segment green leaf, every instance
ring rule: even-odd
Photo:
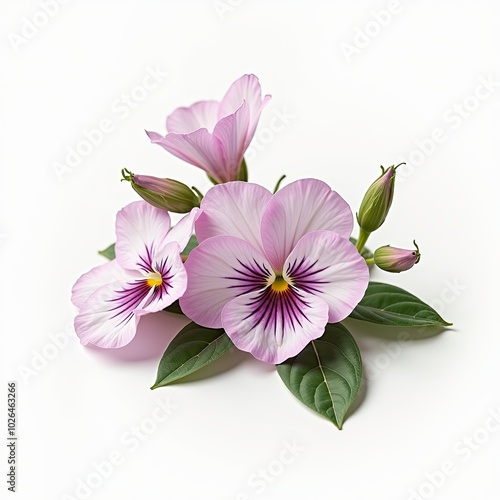
[[[164,311],[176,314],[184,314],[180,307],[180,305],[179,300],[176,300],[170,305],[163,309],[163,311]]]
[[[219,358],[233,346],[232,342],[226,334],[223,329],[211,329],[202,327],[192,322],[183,328],[171,342],[160,361],[156,380],[151,389],[167,385],[196,371]]]
[[[354,339],[347,329],[340,324],[327,324],[324,335],[320,338],[312,341],[296,356],[277,366],[277,370],[279,375],[292,394],[311,409],[325,416],[341,429],[348,409],[353,401],[359,389],[362,378],[362,362],[358,347]]]
[[[398,287],[389,284],[374,282],[370,282],[363,298],[350,315],[351,318],[374,323],[391,326],[402,326],[406,327],[421,326],[434,326],[438,325],[449,326],[452,324],[447,322],[431,307],[412,294]]]
[[[115,258],[115,244],[113,243],[105,249],[98,252],[101,255],[110,260],[116,259]]]
[[[195,235],[192,235],[189,240],[187,245],[183,251],[182,251],[181,255],[187,256],[197,245],[198,247],[198,241]]]
[[[360,254],[361,254],[362,257],[366,259],[373,258],[373,252],[372,252],[365,246]],[[355,246],[356,246],[357,240],[356,238],[352,237],[349,238],[349,239],[351,243]]]

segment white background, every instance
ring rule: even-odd
[[[18,499],[207,499],[214,500],[335,498],[340,500],[377,499],[385,500],[498,498],[500,483],[493,466],[500,461],[500,415],[499,380],[498,287],[498,144],[500,129],[500,8],[497,1],[289,1],[211,0],[190,2],[73,0],[44,16],[40,1],[2,2],[2,121],[0,221],[2,272],[1,310],[2,338],[7,344],[6,379],[18,381]],[[415,237],[423,253],[421,263],[407,274],[391,275],[375,271],[373,277],[402,286],[436,307],[455,326],[435,336],[409,342],[397,341],[401,329],[377,328],[352,320],[348,325],[358,341],[366,367],[363,395],[341,431],[299,403],[284,387],[273,368],[238,352],[182,383],[150,392],[160,356],[184,320],[161,313],[143,318],[136,339],[128,347],[113,352],[81,347],[70,326],[76,311],[70,302],[70,288],[80,274],[105,261],[95,252],[113,242],[115,211],[137,198],[129,185],[120,182],[120,169],[178,179],[208,189],[203,172],[182,162],[148,141],[143,129],[164,133],[164,118],[177,107],[202,99],[220,99],[233,80],[250,71],[259,76],[264,92],[274,96],[262,116],[248,159],[251,179],[270,187],[283,172],[292,180],[309,175],[325,180],[356,209],[367,186],[379,175],[379,166],[408,161],[400,168],[393,208],[384,227],[370,238],[371,248],[386,244],[409,248]],[[53,167],[105,120],[107,132],[78,164],[65,170]],[[101,464],[111,456],[122,460],[110,472]],[[167,417],[159,405],[169,399],[175,407]],[[158,81],[147,80],[149,91],[139,87],[152,70]],[[131,435],[139,427],[140,438]]]

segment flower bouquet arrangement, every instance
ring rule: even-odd
[[[167,385],[217,360],[233,347],[249,353],[262,362],[274,364],[284,384],[297,399],[341,428],[347,411],[356,396],[362,380],[362,363],[359,348],[342,321],[348,318],[387,326],[420,327],[448,325],[433,308],[401,288],[369,280],[369,268],[373,265],[388,272],[397,273],[411,269],[420,259],[419,246],[409,250],[384,246],[371,253],[365,246],[370,234],[381,227],[392,204],[397,166],[383,167],[380,175],[369,187],[355,216],[359,229],[353,239],[354,216],[348,203],[326,183],[314,178],[300,179],[281,188],[282,176],[272,191],[250,182],[244,157],[270,95],[263,98],[259,81],[254,75],[245,75],[233,83],[221,101],[203,101],[175,110],[167,119],[167,135],[147,131],[150,140],[178,158],[204,170],[214,185],[205,194],[178,181],[142,175],[123,169],[122,176],[142,199],[121,208],[116,217],[116,243],[100,253],[110,260],[79,277],[72,290],[72,301],[79,311],[75,319],[75,330],[82,343],[117,349],[132,341],[142,315],[164,310],[184,314],[192,321],[172,339],[161,359],[153,389]],[[169,212],[186,215],[172,227]]]

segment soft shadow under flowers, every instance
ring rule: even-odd
[[[124,347],[115,349],[104,349],[91,345],[85,347],[91,350],[93,355],[99,356],[113,363],[139,362],[150,360],[155,360],[159,361],[170,343],[183,327],[191,321],[185,315],[161,311],[156,313],[146,315],[142,317],[139,323],[136,335],[132,341]],[[168,385],[195,382],[214,377],[232,369],[243,362],[252,366],[260,372],[275,371],[274,365],[260,362],[252,356],[233,347],[233,348],[216,361],[185,377]]]
[[[126,362],[143,361],[151,359],[160,359],[163,353],[171,341],[184,326],[189,323],[189,319],[182,315],[160,311],[159,312],[146,315],[141,318],[137,329],[137,333],[131,342],[123,347],[114,349],[104,349],[90,345],[86,346],[94,353],[105,358],[119,362]]]

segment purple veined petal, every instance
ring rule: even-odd
[[[224,167],[224,176],[228,179],[236,181],[246,148],[246,140],[249,124],[249,107],[245,100],[234,113],[223,118],[216,125],[213,133],[221,142],[223,146],[225,162]]]
[[[221,165],[225,164],[224,150],[222,144],[219,139],[211,134],[204,128],[188,134],[180,134],[170,133],[163,137],[157,138],[155,135],[152,142],[161,146],[170,153],[184,161],[202,169],[219,182],[224,182],[232,180],[221,175]]]
[[[117,263],[116,259],[95,267],[84,274],[77,280],[72,289],[72,295],[71,300],[76,307],[81,308],[88,298],[99,288],[111,282],[123,280],[128,273]]]
[[[174,302],[182,296],[186,290],[187,284],[187,273],[181,258],[179,244],[175,241],[168,243],[159,251],[154,255],[153,262],[152,271],[148,273],[150,285],[154,283],[156,284],[150,297],[140,308],[150,312],[160,311]]]
[[[206,194],[201,203],[202,212],[195,224],[197,238],[200,242],[214,236],[233,236],[246,241],[262,252],[261,231],[261,220],[266,207],[272,196],[270,192],[260,185],[244,182],[232,182],[212,187]]]
[[[350,208],[343,198],[334,191],[325,183],[316,179],[302,179],[286,186],[276,193],[268,204],[262,218],[261,234],[265,254],[271,262],[275,269],[281,269],[285,260],[302,236],[310,232],[320,230],[333,231],[346,238],[350,236],[353,226],[353,216]]]
[[[89,297],[80,310],[74,321],[75,330],[83,345],[91,344],[106,348],[116,348],[121,347],[129,343],[135,335],[139,318],[135,313],[136,309],[142,309],[143,304],[147,302],[153,290],[141,276],[138,280],[135,273],[131,273],[128,280],[111,282],[99,288]]]
[[[132,269],[149,271],[152,258],[157,251],[165,245],[167,235],[170,229],[170,217],[167,211],[155,207],[144,201],[137,201],[128,205],[118,212],[116,219],[116,235],[117,239],[115,247],[116,259],[119,264],[126,269]]]
[[[202,128],[206,128],[210,132],[212,132],[220,116],[218,116],[220,103],[212,100],[210,101],[200,101],[195,103],[189,107],[181,107],[176,109],[172,114],[167,117],[166,125],[168,133],[187,134]]]
[[[172,228],[168,234],[165,241],[168,242],[176,242],[179,244],[179,248],[181,252],[184,250],[188,243],[190,238],[194,232],[194,225],[201,213],[200,209],[195,207],[186,215],[174,226]]]
[[[139,317],[145,314],[162,310],[180,297],[185,292],[187,281],[187,275],[179,253],[179,245],[175,242],[170,242],[153,257],[151,270],[143,273],[123,270],[124,275],[121,280],[109,282],[100,287],[91,294],[80,309],[79,313],[75,319],[75,329],[83,345],[90,344],[106,348],[116,348],[121,347],[129,343],[135,335]]]
[[[363,297],[369,281],[369,270],[365,261],[351,243],[334,232],[328,231],[316,231],[307,234],[301,238],[285,262],[283,277],[296,288],[319,297],[328,304],[329,312],[328,322],[339,322],[348,316]]]
[[[233,83],[220,103],[219,114],[219,119],[234,113],[241,105],[245,100],[248,104],[249,108],[249,123],[246,136],[243,147],[243,152],[247,149],[252,139],[262,111],[264,107],[271,98],[269,94],[263,98],[260,84],[258,78],[252,74],[244,75]]]
[[[323,335],[325,326],[328,320],[328,305],[321,299],[306,292],[300,291],[288,286],[286,290],[276,291],[270,286],[263,290],[259,290],[242,295],[229,302],[222,311],[222,325],[226,332],[237,348],[250,353],[259,360],[269,363],[278,364],[302,351],[309,342]]]
[[[153,289],[151,293],[148,297],[138,308],[147,312],[154,312],[159,311],[170,305],[184,294],[187,284],[187,274],[181,258],[179,245],[175,240],[166,244],[161,250],[157,251],[153,258],[151,270],[143,275],[149,287]]]
[[[204,241],[191,252],[185,264],[188,276],[188,283],[186,292],[180,299],[180,304],[184,314],[197,323],[210,328],[218,328],[222,327],[221,316],[222,309],[229,301],[240,295],[266,287],[268,282],[274,280],[275,276],[266,258],[254,247],[244,240],[227,236],[220,236],[210,238]]]

